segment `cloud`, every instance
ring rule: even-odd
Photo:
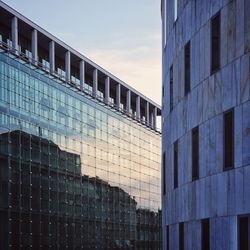
[[[75,34],[67,33],[66,40],[73,40],[73,47],[84,55],[123,81],[132,86],[143,94],[159,104],[161,103],[161,34],[156,31],[151,32],[147,31],[142,31],[138,32],[134,31],[128,32],[116,32],[109,34],[100,42],[100,37],[92,37],[91,41],[82,35],[77,39],[73,39]],[[82,41],[86,41],[83,45]]]
[[[160,36],[152,34],[145,34],[142,40],[146,41],[145,44],[141,44],[141,42],[133,41],[124,34],[115,34],[116,39],[113,40],[110,45],[103,48],[88,48],[86,51],[86,47],[79,51],[85,51],[84,54],[89,58],[128,84],[132,86],[143,94],[160,104],[161,100],[161,50],[160,45],[156,46]]]

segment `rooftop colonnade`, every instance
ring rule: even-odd
[[[157,116],[161,116],[161,110],[160,106],[102,68],[67,45],[2,2],[0,0],[0,45],[11,53],[20,58],[51,75],[52,77],[59,78],[72,87],[111,107],[151,129],[158,131],[157,126]]]

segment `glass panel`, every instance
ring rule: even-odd
[[[9,244],[21,244],[28,249],[32,245],[46,249],[56,246],[60,249],[84,246],[88,249],[145,249],[149,246],[153,249],[160,249],[160,223],[161,219],[160,182],[160,165],[161,139],[160,135],[144,128],[116,112],[91,100],[59,83],[9,57],[5,54],[0,54],[0,134],[0,150],[1,154],[0,167],[0,208],[8,208],[11,212],[16,208],[15,226],[10,220],[4,224],[11,226],[8,230],[12,232]]]

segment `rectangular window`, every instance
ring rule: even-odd
[[[162,158],[163,162],[162,160],[163,164],[163,193],[165,196],[166,192],[166,158],[165,160],[166,156],[165,151],[163,154],[163,160]]]
[[[184,250],[184,223],[179,223],[179,250]]]
[[[174,21],[176,21],[178,16],[178,0],[174,0]]]
[[[223,120],[224,126],[224,146],[224,170],[230,169],[234,167],[234,111],[232,110],[230,110],[224,113],[224,122]]]
[[[169,83],[170,87],[170,113],[173,109],[173,64],[170,68],[170,85]]]
[[[249,232],[249,216],[245,215],[247,216],[240,216],[238,220],[238,230],[239,238],[238,236],[239,242],[238,241],[239,246],[239,250],[249,250],[249,241],[250,237]]]
[[[169,232],[169,227],[167,224],[166,229],[166,250],[170,250],[170,244],[169,239],[170,241]]]
[[[209,219],[204,219],[202,220],[201,221],[201,244],[202,250],[210,250],[210,226]]]
[[[177,140],[174,144],[174,189],[178,187],[178,142]]]
[[[211,20],[211,73],[213,73],[219,69],[220,67],[220,13],[219,11]]]
[[[185,46],[184,51],[185,49],[185,60],[184,58],[185,62],[185,95],[189,93],[190,91],[190,63],[191,65],[190,60],[191,60],[190,55],[190,40]]]
[[[192,129],[192,179],[193,181],[199,178],[199,127],[195,127],[197,128]]]

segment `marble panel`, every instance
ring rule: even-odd
[[[213,119],[217,119],[215,121],[215,125],[214,129],[216,130],[216,165],[217,173],[223,171],[223,115],[220,115]]]
[[[244,49],[245,53],[250,52],[250,14],[249,16],[250,10],[250,2],[249,0],[245,0],[244,3],[244,40],[245,44]]]
[[[228,172],[224,172],[222,173],[217,175],[217,196],[217,212],[218,216],[225,216],[227,213],[228,195],[227,189],[228,177]]]
[[[237,0],[236,3],[236,57],[242,56],[244,52],[244,13],[244,0]]]
[[[207,83],[208,84],[207,87],[207,91],[208,101],[207,119],[209,119],[215,115],[215,88],[214,75],[212,75],[209,79]]]
[[[228,24],[227,22],[228,27],[227,28],[228,46],[227,50],[228,60],[229,63],[235,58],[236,54],[236,1],[230,1],[228,5]]]
[[[225,66],[227,63],[227,57],[228,50],[227,52],[228,44],[228,38],[227,34],[228,22],[228,7],[226,6],[222,9],[221,10],[221,56],[220,54],[221,60],[221,67]]]
[[[228,171],[228,182],[227,186],[228,198],[227,203],[228,201],[227,207],[228,205],[228,214],[235,214],[236,210],[236,201],[235,184],[235,171]]]
[[[235,191],[237,195],[236,196],[236,210],[238,214],[243,213],[244,209],[243,211],[244,195],[243,197],[244,191],[244,178],[243,176],[244,172],[242,168],[239,168],[235,170]]]
[[[234,143],[235,155],[234,153],[235,159],[235,167],[241,167],[242,163],[242,105],[235,107],[234,112]]]
[[[216,118],[212,118],[209,122],[209,140],[207,152],[209,154],[208,159],[208,161],[209,171],[211,175],[214,174],[216,174],[217,170],[216,165],[216,130],[214,129],[216,126],[216,122],[217,122]]]
[[[247,102],[243,104],[242,113],[242,127],[243,131],[242,136],[242,161],[243,165],[245,165],[250,164],[250,125],[250,101]]]
[[[226,111],[231,108],[233,104],[232,101],[232,64],[230,64],[226,66],[221,70],[222,78],[222,105],[223,111]]]
[[[238,232],[237,228],[237,224],[238,220],[237,216],[230,216],[229,219],[229,237],[227,237],[229,245],[229,250],[237,250],[238,246],[237,241],[238,243],[237,238]]]
[[[240,103],[244,102],[248,100],[249,100],[250,90],[250,53],[248,53],[241,57],[241,67],[240,84]]]
[[[250,165],[245,167],[244,168],[244,211],[245,213],[249,213],[250,209],[250,198],[249,200],[250,194]]]
[[[216,115],[221,113],[222,111],[222,85],[221,72],[218,72],[214,74],[214,83],[215,99],[214,107],[215,109],[215,113]]]

